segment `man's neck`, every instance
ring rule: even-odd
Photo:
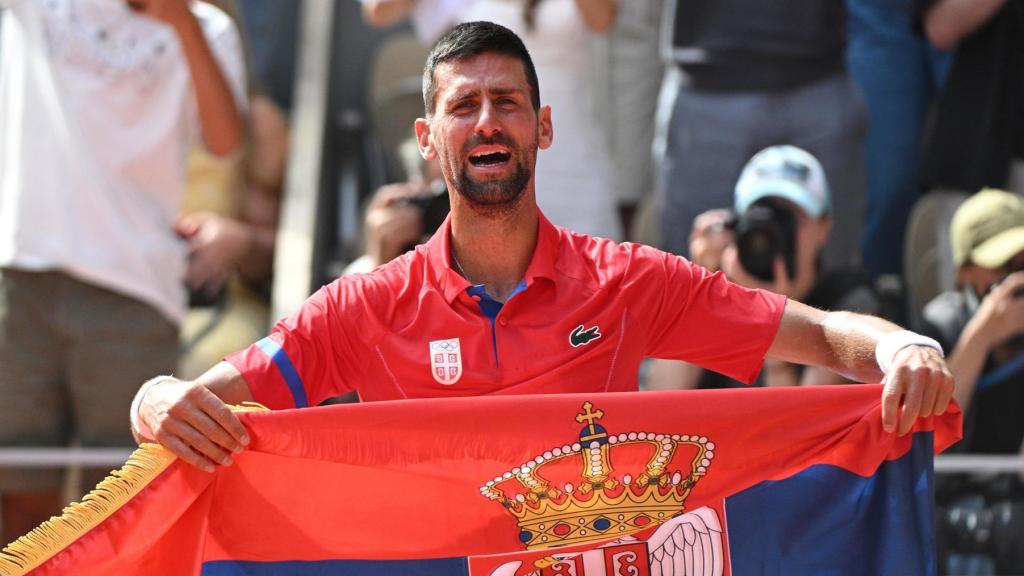
[[[473,284],[483,284],[488,294],[496,300],[503,302],[510,297],[524,276],[536,248],[539,217],[535,203],[525,202],[514,211],[506,215],[484,218],[468,210],[452,211],[451,240],[453,268]]]

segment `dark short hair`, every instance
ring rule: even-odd
[[[436,68],[443,63],[456,61],[485,53],[495,53],[509,56],[518,59],[523,65],[531,90],[531,100],[535,110],[539,110],[540,106],[539,84],[535,68],[529,53],[522,41],[514,32],[502,26],[489,22],[478,21],[460,24],[454,27],[435,44],[427,57],[423,75],[423,95],[425,112],[429,117],[434,110],[437,87],[434,75]]]

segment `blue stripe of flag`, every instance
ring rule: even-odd
[[[293,397],[296,408],[304,408],[309,406],[308,400],[302,380],[287,354],[278,343],[267,337],[257,342],[258,348],[262,351],[274,362],[285,381]]]
[[[467,576],[468,566],[465,558],[445,558],[424,560],[382,560],[378,561],[354,560],[298,561],[270,562],[236,561],[216,561],[203,563],[201,576]]]

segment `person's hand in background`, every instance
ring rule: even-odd
[[[252,232],[248,224],[209,212],[198,212],[181,217],[176,224],[175,231],[188,242],[189,256],[186,283],[195,292],[201,292],[211,298],[221,291],[230,275],[246,256],[253,244]]]
[[[713,272],[719,271],[722,267],[722,256],[725,248],[734,243],[735,239],[734,232],[726,225],[732,217],[732,211],[725,209],[715,209],[704,212],[695,218],[689,241],[690,258],[692,262]]]

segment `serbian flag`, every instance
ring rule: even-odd
[[[900,437],[881,430],[879,385],[837,387],[470,398],[402,401],[240,414],[252,437],[250,448],[235,458],[235,464],[208,474],[174,459],[157,446],[147,445],[90,496],[7,549],[0,561],[0,574],[103,576],[204,575],[411,575],[534,576],[563,575],[935,574],[932,455],[960,438],[960,416],[955,406],[944,416],[919,420],[912,434]]]

